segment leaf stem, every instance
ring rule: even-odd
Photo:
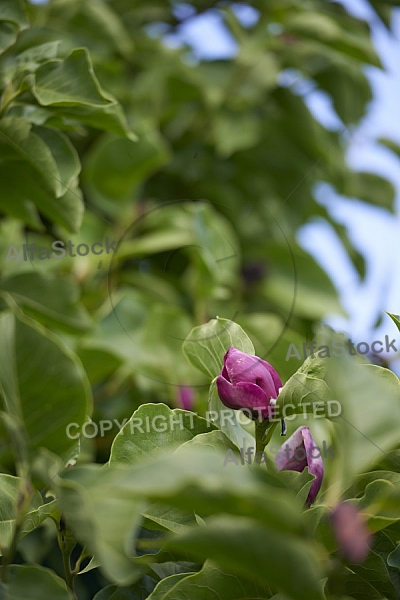
[[[65,575],[65,579],[67,586],[70,590],[75,598],[77,598],[75,593],[74,586],[74,581],[75,573],[71,569],[71,564],[70,559],[72,550],[76,544],[76,541],[69,536],[62,517],[61,516],[59,528],[57,532],[57,536],[59,547],[61,551]]]
[[[14,533],[11,544],[7,552],[3,556],[3,561],[0,578],[3,583],[7,583],[8,572],[8,568],[12,561],[16,553],[18,536],[21,527],[16,525],[15,528]]]
[[[3,560],[0,574],[0,578],[3,583],[7,583],[8,573],[8,567],[12,562],[17,551],[17,545],[20,531],[26,514],[33,495],[33,489],[28,478],[21,479],[21,485],[16,506],[15,527],[10,545],[7,550],[3,549]]]
[[[267,418],[262,421],[257,420],[255,423],[255,431],[256,449],[256,453],[263,452],[265,447],[271,438],[272,432],[268,432],[266,437],[266,433],[269,428],[273,431],[273,430],[277,423],[270,423]]]

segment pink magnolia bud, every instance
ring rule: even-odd
[[[364,561],[368,555],[370,542],[372,536],[365,523],[365,519],[356,506],[348,502],[341,502],[334,510],[331,516],[332,525],[339,548],[343,556],[348,559],[351,563],[360,563]]]
[[[324,472],[324,467],[320,452],[314,441],[309,428],[304,425],[296,430],[279,450],[276,455],[275,460],[276,466],[278,471],[289,470],[301,472],[308,466],[309,472],[316,477],[312,483],[306,503],[309,507],[313,503],[320,489],[322,483]]]
[[[275,369],[267,362],[258,357],[244,353],[231,346],[224,357],[224,364],[221,372],[216,381],[219,396],[221,400],[227,407],[237,410],[248,410],[258,417],[256,413],[260,411],[264,418],[268,418],[270,401],[278,396],[282,383]]]
[[[188,411],[193,410],[194,404],[194,391],[192,387],[188,386],[179,386],[178,390],[178,394],[177,403],[178,407]]]

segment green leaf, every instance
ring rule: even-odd
[[[107,586],[101,590],[94,596],[93,600],[146,600],[153,589],[156,581],[150,577],[145,575],[141,580],[129,587],[119,587],[115,585]]]
[[[60,512],[57,499],[52,501],[42,504],[35,509],[29,511],[26,516],[22,525],[21,530],[21,536],[25,535],[29,533],[41,525],[46,519],[50,517],[55,520],[59,521],[60,517]]]
[[[337,113],[344,123],[357,123],[365,114],[366,110],[366,106],[372,98],[371,88],[368,80],[364,73],[360,70],[359,66],[348,61],[346,62],[342,61],[340,65],[332,64],[322,71],[316,74],[315,78],[320,87],[332,97],[334,107]]]
[[[9,548],[15,532],[17,506],[21,485],[21,478],[6,474],[0,474],[0,556],[5,550]],[[30,503],[30,507],[33,511],[42,505],[42,499],[39,492],[35,492]],[[23,527],[26,528],[27,521]]]
[[[381,469],[383,470],[373,470],[356,476],[351,486],[346,490],[345,497],[347,499],[355,498],[363,494],[368,485],[372,482],[383,479],[394,484],[396,488],[399,487],[400,481],[400,473],[395,472]]]
[[[129,196],[137,186],[168,161],[169,157],[168,147],[161,136],[153,132],[141,136],[137,142],[124,138],[112,136],[107,136],[99,140],[88,156],[85,171],[85,179],[96,191],[109,198],[120,200]]]
[[[153,529],[163,531],[169,531],[177,533],[196,523],[196,522],[193,512],[191,513],[176,509],[160,503],[153,503],[143,510],[142,514],[145,519],[144,526],[148,529]]]
[[[400,544],[398,544],[395,549],[389,555],[387,559],[388,564],[393,567],[400,569]]]
[[[392,320],[396,326],[399,331],[400,331],[400,316],[392,313],[386,312]]]
[[[296,497],[299,498],[303,505],[305,504],[307,499],[310,488],[314,479],[314,475],[310,474],[310,473],[307,467],[301,472],[289,471],[282,471],[281,476],[285,482],[293,489],[296,491]]]
[[[369,35],[369,30],[365,23],[359,20],[357,21],[353,20],[350,27],[349,19],[345,13],[333,12],[329,15],[315,12],[294,12],[288,16],[287,25],[287,30],[295,35],[304,36],[317,40],[321,43],[335,50],[338,65],[341,65],[343,58],[350,59],[355,59],[372,65],[378,67],[382,66]],[[335,53],[328,53],[327,56],[335,57]],[[339,54],[345,55],[344,57]]]
[[[189,231],[173,231],[167,230],[165,231],[159,231],[145,235],[133,240],[128,240],[122,244],[121,248],[118,252],[118,258],[123,259],[127,257],[132,257],[152,254],[190,245],[193,240]]]
[[[121,310],[119,306],[114,310],[123,328],[121,332],[126,341],[119,345],[119,354],[123,354],[125,359],[138,372],[145,376],[154,387],[158,384],[158,389],[162,389],[165,398],[165,384],[178,386],[193,381],[193,376],[197,376],[196,371],[188,365],[181,351],[181,345],[186,333],[190,328],[192,321],[182,309],[159,302],[153,302],[146,297],[140,296],[141,302],[145,299],[145,319],[141,321],[141,328],[133,327],[132,315],[135,311],[135,307],[129,307],[129,293],[123,299]],[[112,324],[115,337],[114,320],[114,314]],[[153,351],[157,346],[157,354]]]
[[[303,364],[296,372],[286,383],[283,387],[278,397],[276,407],[276,418],[284,418],[293,414],[305,414],[315,412],[319,416],[329,416],[330,412],[328,403],[336,399],[325,380],[325,371],[327,363],[330,359],[324,359],[308,357]],[[336,417],[337,409],[331,413]]]
[[[77,152],[67,136],[61,132],[49,127],[33,126],[31,131],[41,138],[50,149],[53,157],[56,162],[58,169],[62,186],[62,192],[65,193],[67,188],[73,185],[77,179],[81,169],[81,163]]]
[[[290,239],[284,243],[271,242],[265,243],[265,252],[267,264],[271,266],[267,277],[262,285],[262,292],[270,303],[272,302],[278,313],[283,314],[286,319],[293,313],[297,316],[310,320],[321,319],[329,313],[335,313],[344,314],[338,298],[338,294],[329,277],[312,256],[299,247],[295,240]],[[286,244],[290,243],[290,253]]]
[[[75,187],[66,191],[65,195],[56,199],[55,195],[44,188],[40,182],[40,175],[30,166],[21,162],[8,161],[0,164],[0,176],[2,183],[2,195],[0,199],[0,207],[6,213],[26,222],[37,230],[43,229],[42,223],[38,218],[37,209],[50,219],[72,232],[78,231],[81,225],[83,214],[83,205],[81,191]]]
[[[187,579],[188,575],[184,573],[182,574],[176,574],[163,578],[157,585],[147,600],[166,600],[172,597],[174,597],[169,594],[172,593],[180,581]],[[194,599],[196,596],[193,596]]]
[[[214,134],[216,148],[219,154],[224,157],[229,157],[236,152],[251,148],[259,142],[262,132],[259,125],[259,119],[255,116],[242,111],[230,112],[226,111],[216,117],[214,121]]]
[[[134,463],[151,452],[176,447],[198,435],[209,431],[215,427],[208,421],[189,411],[178,409],[171,409],[163,403],[143,404],[137,409],[115,438],[111,450],[110,463]]]
[[[15,43],[19,32],[27,28],[28,24],[26,9],[22,0],[2,0],[0,7],[0,54]]]
[[[385,146],[389,149],[396,155],[400,158],[400,145],[398,144],[394,141],[388,138],[379,138],[378,141],[381,144]]]
[[[334,460],[334,469],[331,476],[338,494],[341,485],[343,490],[350,485],[353,477],[361,472],[367,470],[385,454],[398,444],[397,422],[400,417],[400,385],[398,377],[390,370],[373,365],[361,364],[354,357],[345,356],[338,358],[327,359],[327,370],[326,379],[334,395],[341,403],[341,414],[335,422],[335,446],[337,450]]]
[[[52,326],[73,333],[85,331],[91,327],[91,322],[87,313],[81,306],[77,305],[78,293],[78,288],[73,282],[50,273],[31,272],[12,275],[0,281],[0,289],[9,293],[20,307],[26,314],[35,318],[46,326]]]
[[[225,452],[226,450],[230,449],[237,453],[237,447],[232,443],[227,435],[219,430],[203,433],[197,435],[190,440],[184,443],[184,446],[194,446],[207,447]]]
[[[269,597],[271,593],[269,586],[265,585],[261,586],[256,582],[237,575],[237,573],[224,570],[220,568],[211,561],[206,561],[201,571],[193,574],[187,574],[173,575],[162,580],[155,588],[147,600],[194,600],[200,597],[201,591],[205,589],[211,590],[219,600],[248,600]]]
[[[218,317],[205,324],[194,328],[187,337],[183,345],[183,351],[187,358],[193,365],[212,379],[219,375],[222,369],[224,356],[230,346],[249,354],[254,354],[254,348],[250,339],[239,325],[227,319]]]
[[[400,487],[395,485],[389,481],[383,479],[377,479],[369,483],[366,487],[363,496],[357,502],[358,507],[368,518],[368,528],[373,532],[379,531],[400,520],[400,516],[398,513],[398,504],[400,496]]]
[[[0,314],[0,336],[2,340],[0,352],[0,389],[6,413],[21,420],[28,437],[31,451],[43,447],[61,456],[75,445],[75,441],[69,438],[66,431],[68,424],[75,423],[82,426],[86,415],[91,412],[91,397],[90,388],[81,364],[77,358],[60,339],[27,317],[21,315],[17,317],[6,311]],[[46,365],[46,377],[42,376],[40,366]]]
[[[370,552],[365,561],[361,564],[352,564],[351,569],[354,573],[350,578],[344,578],[344,588],[343,592],[348,594],[356,599],[367,598],[385,598],[389,600],[397,600],[398,597],[394,586],[390,579],[388,570],[382,558],[374,552]],[[368,596],[364,595],[369,588]]]
[[[110,102],[109,104],[99,107],[81,104],[70,104],[64,107],[57,104],[51,106],[51,111],[55,116],[60,118],[60,122],[63,128],[71,127],[71,123],[81,123],[97,129],[128,137],[131,141],[136,141],[137,137],[130,129],[127,123],[125,115],[121,106],[115,102]]]
[[[2,0],[0,8],[0,20],[4,20],[13,22],[18,24],[22,28],[28,27],[27,14],[22,0]]]
[[[358,173],[352,173],[344,182],[344,186],[339,189],[341,193],[347,196],[358,198],[364,201],[374,205],[380,206],[394,213],[395,189],[392,183],[380,176],[373,173],[363,172]]]
[[[0,583],[0,596],[5,599],[10,600],[20,600],[28,598],[31,600],[43,600],[43,598],[50,598],[53,600],[74,600],[74,595],[67,588],[64,580],[59,577],[51,570],[40,566],[22,565],[10,565],[8,572],[8,584]]]
[[[1,159],[9,161],[22,161],[34,171],[39,181],[48,192],[52,192],[56,198],[65,193],[65,187],[62,186],[60,180],[60,173],[55,159],[52,154],[51,150],[44,140],[33,132],[32,125],[21,118],[13,117],[4,117],[0,123],[0,147]]]
[[[310,545],[304,541],[285,534],[272,531],[249,518],[234,518],[226,515],[208,518],[207,527],[197,528],[179,535],[167,542],[167,548],[186,553],[198,559],[210,559],[222,568],[254,581],[263,586],[276,586],[295,600],[302,600],[306,597],[313,600],[321,600],[325,598],[320,581],[322,572]],[[287,576],[288,565],[290,565],[291,577]]]
[[[134,52],[132,38],[124,26],[123,19],[118,17],[117,13],[113,10],[111,6],[102,0],[87,1],[82,5],[83,19],[84,26],[89,20],[91,31],[102,39],[108,38],[127,60],[130,60],[133,50]]]
[[[117,101],[103,90],[94,74],[93,68],[88,51],[84,48],[76,48],[64,59],[55,59],[47,61],[36,70],[35,80],[32,90],[39,103],[43,106],[47,106],[55,104],[62,104],[67,106],[71,104],[86,105],[97,107],[104,107]]]
[[[133,559],[133,535],[141,521],[140,511],[142,507],[142,501],[119,493],[117,489],[113,488],[113,471],[106,469],[99,470],[92,467],[82,469],[75,467],[73,479],[62,479],[59,499],[61,508],[70,528],[93,556],[103,572],[111,581],[123,585],[127,585],[136,581],[140,578],[143,572],[141,567],[135,566]]]
[[[17,38],[19,29],[17,25],[13,23],[1,20],[0,23],[0,40],[1,38],[0,47],[0,53],[2,53],[15,43]]]
[[[140,578],[141,570],[134,565],[134,534],[138,535],[138,525],[141,519],[140,514],[145,514],[150,508],[150,517],[160,518],[167,527],[176,531],[188,530],[189,519],[180,523],[174,512],[163,511],[160,504],[156,511],[145,504],[146,500],[174,507],[189,514],[204,515],[229,512],[236,515],[256,515],[261,523],[269,523],[272,529],[280,533],[291,532],[299,539],[305,534],[301,521],[301,504],[296,503],[291,493],[279,486],[278,480],[271,476],[266,478],[274,485],[263,485],[245,468],[240,468],[233,473],[221,465],[224,456],[204,448],[183,446],[172,455],[166,452],[151,459],[143,460],[137,465],[112,465],[108,468],[93,465],[71,469],[52,479],[59,495],[61,508],[77,539],[86,546],[108,578],[124,586]],[[175,523],[165,521],[172,513]],[[157,540],[152,540],[152,545],[158,545]]]
[[[80,168],[75,150],[64,135],[43,127],[34,127],[24,119],[15,117],[5,117],[0,122],[0,155],[3,161],[0,165],[0,173],[3,191],[0,202],[2,209],[7,213],[22,219],[27,218],[28,222],[37,228],[39,223],[36,212],[32,210],[33,205],[45,215],[70,231],[76,231],[81,224],[83,205],[80,192],[75,182]],[[63,180],[69,182],[69,190]],[[52,146],[46,145],[48,140]]]
[[[15,63],[15,71],[24,71],[33,72],[36,70],[40,63],[57,57],[60,41],[56,40],[33,46],[18,54]]]

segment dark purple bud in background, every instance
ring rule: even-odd
[[[260,261],[252,261],[245,264],[242,269],[242,276],[245,283],[248,286],[255,284],[262,280],[266,272],[266,268],[264,263]]]
[[[194,391],[192,387],[188,386],[179,386],[178,390],[177,407],[188,411],[193,410],[194,404]]]
[[[331,520],[335,536],[342,555],[351,563],[362,563],[366,558],[370,548],[370,544],[372,536],[365,523],[365,519],[356,506],[348,502],[341,502],[334,510],[331,516]]]
[[[256,418],[260,414],[266,419],[270,414],[269,408],[271,399],[276,399],[282,386],[282,382],[274,368],[267,362],[258,357],[244,353],[231,346],[224,357],[224,363],[221,373],[216,380],[219,397],[225,406],[232,409],[250,411]]]
[[[319,449],[316,445],[308,427],[302,426],[296,430],[279,450],[276,455],[275,460],[276,466],[278,471],[289,470],[301,472],[308,466],[309,472],[316,477],[312,483],[306,503],[309,507],[313,503],[320,489],[322,483],[324,472],[324,466]]]

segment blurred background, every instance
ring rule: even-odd
[[[311,218],[307,224],[299,228],[297,237],[302,247],[308,250],[329,275],[338,291],[347,316],[332,315],[325,320],[335,328],[344,331],[356,341],[379,339],[393,329],[383,310],[396,312],[400,285],[394,264],[387,258],[397,245],[398,222],[397,209],[397,197],[399,182],[397,157],[387,147],[378,143],[381,138],[400,144],[400,125],[397,118],[397,101],[400,91],[400,68],[398,63],[399,43],[400,11],[393,9],[390,30],[385,16],[389,8],[383,4],[370,3],[365,0],[348,0],[340,3],[349,14],[368,23],[371,38],[383,69],[366,64],[362,69],[371,87],[372,95],[361,118],[343,134],[346,144],[346,161],[353,169],[378,174],[392,183],[396,194],[391,211],[381,210],[379,197],[373,202],[378,206],[367,206],[356,198],[339,194],[331,184],[315,183],[313,192],[316,199],[345,231],[348,239],[365,262],[362,274],[354,265],[338,230],[322,217]],[[194,65],[202,61],[233,61],[240,53],[240,44],[223,15],[217,8],[229,5],[222,3],[212,4],[199,14],[191,3],[175,3],[173,11],[178,23],[173,29],[162,21],[149,23],[146,29],[150,37],[162,40],[168,48],[184,50],[186,59]],[[287,86],[301,97],[315,119],[328,129],[341,133],[347,119],[336,111],[328,92],[299,69],[289,67],[279,74],[281,85]],[[251,31],[259,22],[262,11],[256,5],[237,2],[230,5],[234,16],[245,30]],[[283,23],[275,23],[275,34],[284,33]],[[324,11],[332,9],[337,3],[325,3]],[[46,0],[34,0],[33,4],[47,4]],[[398,369],[398,363],[392,355],[393,368]]]

